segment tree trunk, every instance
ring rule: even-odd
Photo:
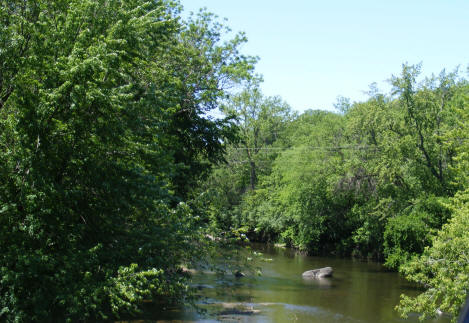
[[[254,161],[252,160],[250,160],[250,184],[251,190],[253,190],[255,189],[256,179],[256,166]]]

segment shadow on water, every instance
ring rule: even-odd
[[[416,314],[405,320],[401,319],[394,310],[401,294],[416,295],[420,290],[414,285],[406,281],[396,273],[388,271],[378,263],[357,261],[350,259],[319,257],[311,257],[297,253],[290,249],[261,245],[253,245],[252,249],[258,254],[256,266],[262,267],[262,276],[248,276],[238,279],[231,275],[221,276],[210,274],[196,274],[193,278],[193,285],[200,297],[197,305],[204,313],[189,307],[174,308],[163,311],[146,313],[144,322],[273,322],[359,322],[366,323],[419,322]],[[327,266],[334,268],[333,278],[315,279],[303,279],[301,275],[304,271]],[[450,321],[446,315],[430,322],[446,323]],[[268,262],[259,261],[263,258],[269,258]]]

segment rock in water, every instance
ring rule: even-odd
[[[330,267],[323,267],[325,268],[316,269],[307,271],[302,274],[302,277],[305,278],[319,278],[332,277],[333,271],[334,270]]]
[[[236,278],[240,278],[245,276],[245,274],[239,271],[236,271],[234,274],[234,275]]]

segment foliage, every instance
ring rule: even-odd
[[[215,227],[225,231],[246,226],[243,219],[239,217],[240,205],[244,193],[254,190],[260,177],[264,176],[270,173],[273,161],[281,149],[279,142],[283,137],[286,127],[292,116],[290,107],[278,97],[266,97],[260,92],[258,79],[253,79],[248,84],[247,88],[231,96],[222,106],[222,111],[228,116],[232,116],[239,135],[228,142],[225,158],[226,163],[216,167],[201,189],[211,197],[207,201],[212,206],[210,211],[211,217],[210,223]]]
[[[243,216],[250,225],[257,231],[263,232],[273,239],[279,238],[284,242],[302,249],[318,252],[327,248],[346,234],[337,234],[338,223],[347,223],[343,209],[349,198],[348,194],[342,195],[340,188],[330,185],[336,181],[336,173],[341,167],[342,155],[337,153],[341,145],[340,134],[342,130],[341,117],[335,114],[316,111],[310,111],[296,120],[289,126],[287,133],[292,135],[288,137],[291,146],[280,153],[274,163],[272,174],[261,179],[261,184],[258,190],[248,195],[243,206]],[[333,195],[340,195],[344,198],[332,201]],[[343,230],[348,230],[348,226],[342,226]],[[338,148],[329,149],[332,144]]]
[[[384,254],[386,258],[386,265],[391,268],[398,269],[400,265],[410,260],[411,256],[417,254],[421,254],[426,246],[430,244],[432,236],[439,229],[449,216],[450,212],[445,206],[446,200],[439,199],[434,197],[429,197],[424,199],[416,201],[415,204],[402,211],[400,215],[389,219],[385,229],[383,237],[384,241]]]
[[[404,318],[411,312],[417,312],[421,314],[421,319],[434,316],[441,311],[453,314],[453,321],[456,322],[458,314],[467,297],[469,282],[469,268],[467,256],[469,243],[467,236],[469,224],[469,195],[467,183],[467,154],[469,147],[466,138],[468,126],[468,93],[469,88],[466,81],[462,81],[460,85],[453,89],[456,94],[452,101],[453,111],[454,116],[458,118],[457,126],[447,133],[445,137],[448,143],[455,151],[453,171],[455,171],[454,185],[461,187],[460,191],[456,194],[451,203],[447,203],[450,211],[450,220],[442,228],[432,240],[431,245],[426,247],[423,254],[414,256],[410,261],[401,266],[400,270],[408,279],[421,285],[425,288],[424,292],[415,297],[402,295],[400,304],[397,308]]]
[[[250,189],[254,190],[258,180],[258,177],[270,171],[271,160],[275,158],[276,154],[269,149],[275,150],[274,144],[282,134],[291,114],[290,107],[278,97],[264,97],[260,91],[258,81],[254,80],[246,89],[231,97],[227,104],[223,105],[223,111],[226,115],[230,115],[234,116],[240,133],[239,140],[240,146],[233,149],[244,150],[241,155],[245,157],[249,168]]]
[[[309,111],[284,122],[283,131],[278,133],[268,163],[256,163],[254,181],[247,165],[235,163],[243,158],[243,152],[227,150],[227,165],[217,168],[210,182],[220,188],[218,200],[225,198],[222,209],[227,211],[218,214],[214,226],[222,225],[225,229],[248,228],[248,236],[252,239],[285,243],[313,254],[329,253],[365,257],[384,261],[386,266],[396,270],[400,268],[412,279],[431,289],[415,299],[403,298],[401,310],[405,313],[412,311],[435,313],[437,302],[441,309],[456,314],[464,298],[465,270],[436,260],[433,271],[424,271],[426,260],[433,252],[452,257],[452,252],[441,245],[443,237],[459,239],[453,228],[456,224],[445,225],[451,217],[462,229],[468,225],[461,220],[461,212],[449,202],[456,192],[467,188],[467,81],[458,78],[457,72],[449,73],[444,72],[419,81],[421,65],[404,65],[400,76],[392,76],[393,91],[387,95],[379,92],[375,85],[371,87],[368,101],[351,103],[348,99],[339,98],[337,104],[340,114],[317,111]],[[249,96],[235,98],[231,105],[246,122],[241,123],[240,141],[248,147],[257,147],[255,138],[268,138],[269,134],[257,130],[256,125],[263,123],[262,115],[250,110],[256,97],[255,92]],[[460,284],[450,291],[444,284],[449,278]],[[222,175],[230,180],[222,181]]]
[[[312,253],[330,252],[384,260],[388,267],[396,269],[413,255],[421,253],[430,242],[432,235],[448,220],[449,212],[444,206],[445,202],[460,186],[455,180],[458,175],[454,162],[459,150],[446,138],[458,127],[453,105],[459,100],[463,82],[457,80],[457,73],[444,73],[417,82],[421,67],[404,65],[400,77],[392,77],[393,92],[387,95],[381,93],[373,84],[366,102],[351,103],[347,98],[338,98],[337,107],[342,114],[308,111],[291,119],[282,118],[281,132],[271,127],[262,111],[275,116],[275,103],[263,100],[255,85],[247,88],[225,105],[224,113],[238,115],[239,139],[240,148],[226,153],[227,165],[218,167],[209,182],[209,187],[218,188],[213,204],[214,226],[221,226],[225,229],[248,226],[250,238],[272,241],[279,241]]]
[[[170,80],[170,84],[165,91],[168,95],[171,103],[164,119],[163,128],[169,139],[164,143],[166,152],[172,155],[177,169],[173,172],[172,181],[175,185],[176,195],[186,197],[202,177],[207,176],[212,164],[224,161],[225,141],[233,141],[236,136],[236,128],[230,115],[225,118],[218,119],[208,116],[208,112],[218,107],[220,100],[228,95],[230,90],[236,85],[252,78],[251,74],[257,58],[244,56],[239,53],[239,47],[247,40],[244,34],[236,34],[233,39],[221,42],[222,37],[231,30],[217,21],[217,16],[202,10],[198,15],[192,15],[177,37],[177,44],[173,49],[164,53],[164,60],[157,56],[158,72],[163,71],[164,78],[155,83],[160,87]]]
[[[417,84],[417,78],[420,72],[420,66],[404,66],[401,77],[392,77],[391,81],[394,86],[393,96],[382,95],[373,86],[370,92],[371,97],[367,102],[354,104],[346,114],[349,139],[368,148],[358,151],[349,161],[349,171],[369,180],[369,200],[362,206],[355,204],[355,212],[359,213],[363,225],[357,229],[354,239],[364,251],[377,255],[378,260],[382,254],[388,266],[395,269],[412,255],[423,252],[423,247],[430,243],[430,235],[448,219],[448,212],[438,204],[455,193],[453,159],[456,150],[443,139],[456,127],[455,117],[452,106],[456,90],[456,74],[443,72],[437,77],[428,78]],[[367,250],[368,241],[373,241],[378,250]],[[360,211],[363,206],[364,212]]]
[[[457,195],[451,206],[454,215],[443,227],[434,238],[430,247],[426,247],[422,255],[415,257],[401,268],[401,272],[410,280],[425,286],[426,291],[415,297],[402,295],[400,304],[397,308],[405,318],[411,312],[421,313],[421,319],[436,316],[438,311],[442,311],[453,314],[453,322],[456,322],[458,314],[467,297],[469,282],[469,261],[468,257],[469,239],[467,232],[469,225],[469,193],[466,191]]]
[[[239,56],[238,47],[245,39],[238,35],[232,41],[221,42],[222,27],[213,16],[203,13],[193,20],[185,22],[179,19],[179,4],[169,1],[119,0],[53,1],[1,1],[0,74],[0,319],[7,321],[94,321],[111,320],[122,315],[137,313],[145,301],[181,301],[186,292],[185,275],[178,268],[183,263],[191,263],[204,256],[204,239],[203,224],[187,198],[191,186],[205,173],[208,162],[222,159],[225,139],[231,135],[229,120],[212,120],[204,114],[216,106],[228,87],[249,75],[255,59]]]

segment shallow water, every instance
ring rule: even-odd
[[[254,259],[256,265],[262,266],[262,276],[249,275],[240,279],[228,274],[223,277],[212,274],[196,274],[193,279],[202,297],[198,305],[208,311],[203,315],[189,308],[156,314],[155,321],[160,322],[320,322],[371,322],[375,323],[386,322],[419,322],[415,315],[406,320],[400,319],[394,308],[399,300],[400,294],[415,295],[419,291],[396,273],[386,271],[380,264],[348,259],[303,256],[291,250],[257,244],[253,249],[263,254]],[[327,266],[334,268],[334,277],[320,280],[305,280],[300,276],[304,271]],[[443,316],[429,322],[449,322],[449,317]],[[261,261],[262,257],[270,261]]]

